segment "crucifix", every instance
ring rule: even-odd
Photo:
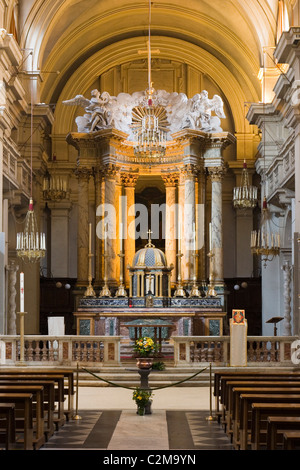
[[[150,229],[147,231],[148,235],[148,245],[146,246],[152,246],[151,239],[151,234],[153,233]]]

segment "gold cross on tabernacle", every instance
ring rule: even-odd
[[[147,233],[148,233],[148,244],[151,245],[151,235],[153,232],[149,229]]]

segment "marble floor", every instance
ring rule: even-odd
[[[78,398],[77,419],[70,419],[59,431],[58,430],[40,450],[90,450],[113,451],[165,451],[188,450],[196,451],[205,450],[233,450],[231,442],[218,422],[206,419],[210,416],[210,406],[209,387],[175,387],[159,390],[154,393],[150,415],[137,416],[135,403],[132,399],[132,391],[113,387],[79,387]]]

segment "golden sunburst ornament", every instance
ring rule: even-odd
[[[138,106],[132,109],[132,127],[137,139],[137,143],[134,148],[134,152],[136,156],[158,158],[164,156],[166,148],[167,132],[168,121],[165,108],[161,106],[154,106],[152,95],[153,89],[151,86],[151,95],[149,90],[147,90],[148,95],[147,104],[144,106]]]

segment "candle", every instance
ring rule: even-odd
[[[23,312],[24,312],[24,274],[22,271],[20,274],[20,311]]]
[[[89,254],[91,254],[92,248],[91,243],[92,245],[92,231],[91,233],[92,228],[92,224],[90,222],[89,225]]]
[[[211,251],[212,247],[212,236],[211,223],[209,223],[209,251]]]
[[[180,253],[181,249],[181,224],[180,219],[179,217],[178,224],[178,250]],[[180,218],[180,215],[179,216]]]

